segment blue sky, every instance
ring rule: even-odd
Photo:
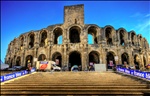
[[[87,1],[80,1],[75,2],[63,1],[58,1],[54,2],[50,1],[1,1],[1,59],[4,63],[4,59],[7,51],[8,45],[14,38],[19,36],[20,34],[33,30],[39,30],[43,28],[45,28],[50,25],[63,23],[64,16],[63,11],[64,6],[78,4],[84,4],[84,23],[87,24],[96,24],[101,27],[105,27],[107,25],[111,25],[116,29],[120,28],[121,27],[125,28],[128,32],[132,30],[133,30],[137,33],[135,34],[140,34],[148,40],[148,41],[150,45],[150,1],[97,1],[93,2]]]

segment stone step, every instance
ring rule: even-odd
[[[150,89],[103,89],[105,88],[101,89],[64,89],[66,88],[59,89],[55,88],[57,89],[52,88],[54,89],[36,89],[36,87],[33,89],[34,88],[30,89],[1,89],[1,91],[36,91],[34,92],[39,91],[46,91],[44,92],[49,91],[99,91],[108,92],[106,91],[115,92],[150,92]]]
[[[1,94],[23,94],[21,95],[26,94],[43,94],[41,95],[46,94],[130,94],[128,93],[132,94],[130,93],[134,94],[138,93],[139,94],[143,94],[149,92],[150,92],[150,89],[39,89],[41,90],[33,89],[1,89]]]
[[[124,86],[146,86],[146,84],[124,84],[112,83],[108,83],[94,84],[91,83],[87,84],[82,84],[84,83],[80,84],[76,84],[75,82],[75,84],[65,83],[61,84],[57,83],[59,84],[47,83],[28,83],[30,84],[22,83],[16,83],[18,84],[10,83],[6,83],[2,86],[17,86],[15,85],[20,86],[31,86],[29,85],[34,86],[121,86],[119,85]]]
[[[42,86],[37,85],[39,86],[31,86],[33,85],[29,86],[19,86],[15,85],[17,86],[1,86],[1,89],[42,89],[40,88],[45,89],[147,89],[147,86],[62,86],[64,85],[60,86],[46,86],[48,85]]]
[[[1,92],[1,96],[5,95],[9,95],[13,96],[14,94],[14,96],[19,95],[23,96],[22,95],[28,96],[30,95],[34,96],[32,95],[37,96],[38,94],[38,96],[42,95],[41,96],[45,95],[52,96],[100,96],[98,95],[106,96],[104,95],[114,96],[118,95],[119,96],[123,96],[121,95],[125,96],[127,95],[128,96],[133,96],[131,95],[138,96],[144,96],[145,93],[139,92],[101,92],[95,91],[97,92],[90,92],[92,91],[88,92],[89,91],[85,92],[41,92],[43,91],[37,92],[28,91],[16,92],[9,91],[7,92]],[[74,95],[75,94],[77,95]]]

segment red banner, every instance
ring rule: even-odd
[[[47,68],[48,64],[48,62],[46,61],[41,61],[40,64],[40,69],[44,70],[45,69]]]

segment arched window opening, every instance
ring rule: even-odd
[[[105,31],[106,41],[108,45],[113,45],[112,38],[112,31],[111,33],[112,29],[108,27],[108,29],[107,27]]]
[[[24,49],[23,48],[24,37],[21,37],[21,39],[20,50]]]
[[[124,44],[125,42],[124,43],[125,39],[124,41],[125,36],[124,38],[125,35],[123,30],[121,30],[120,33],[120,45],[124,46]]]
[[[132,45],[136,44],[134,43],[135,33],[132,32],[131,35],[131,39]]]
[[[98,53],[95,51],[93,51],[89,53],[89,65],[91,63],[95,64],[99,64],[100,62]]]
[[[45,61],[46,60],[46,56],[43,54],[42,54],[38,57],[38,61]]]
[[[93,37],[91,34],[88,34],[88,44],[94,44]]]
[[[135,68],[139,70],[140,69],[139,66],[139,58],[136,54],[134,57],[134,60]]]
[[[33,66],[33,56],[29,55],[26,57],[26,63],[25,67],[27,67],[28,64],[32,64],[30,65]]]
[[[61,34],[58,38],[58,44],[62,44],[62,40],[63,38]]]
[[[75,65],[80,66],[82,67],[81,58],[81,54],[79,52],[75,51],[74,51],[70,53],[69,58],[69,63],[70,67],[69,65],[69,70],[71,70],[71,67]]]
[[[70,43],[79,43],[80,41],[80,37],[81,29],[79,27],[75,26],[71,28],[70,27],[69,34]]]
[[[30,34],[29,37],[29,48],[35,47],[34,46],[34,34]]]
[[[128,64],[129,64],[129,57],[127,53],[123,53],[121,56],[122,63],[123,65]]]
[[[144,37],[143,46],[145,49],[148,48],[148,44],[146,39]]]
[[[139,40],[139,45],[142,47],[143,46],[142,41],[142,37],[140,35]]]
[[[52,57],[52,60],[55,61],[57,66],[62,67],[62,57],[60,53],[59,52],[55,52]]]
[[[97,31],[95,26],[91,26],[88,30],[88,37],[89,35],[93,37],[92,38],[89,42],[92,40],[93,43],[91,44],[97,44],[98,42],[96,35],[97,37]],[[88,39],[89,41],[89,36]]]
[[[62,32],[63,33],[61,28],[56,28],[53,33],[54,35],[54,44],[60,44],[58,43],[63,41],[61,38],[61,41],[58,41],[60,36],[62,36]],[[61,44],[62,44],[62,43],[61,42]]]
[[[108,51],[106,58],[107,56],[106,61],[107,59],[107,69],[113,69],[113,66],[117,66],[116,65],[113,53],[109,52]]]
[[[47,32],[43,31],[45,32],[42,32],[41,36],[41,40],[40,47],[43,47],[47,45]]]
[[[16,62],[16,66],[21,66],[21,57],[19,57],[21,56],[17,57]]]

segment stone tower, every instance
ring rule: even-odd
[[[84,24],[84,6],[82,3],[81,5],[67,6],[64,7],[64,25],[69,26],[73,24],[77,24],[82,25]]]

